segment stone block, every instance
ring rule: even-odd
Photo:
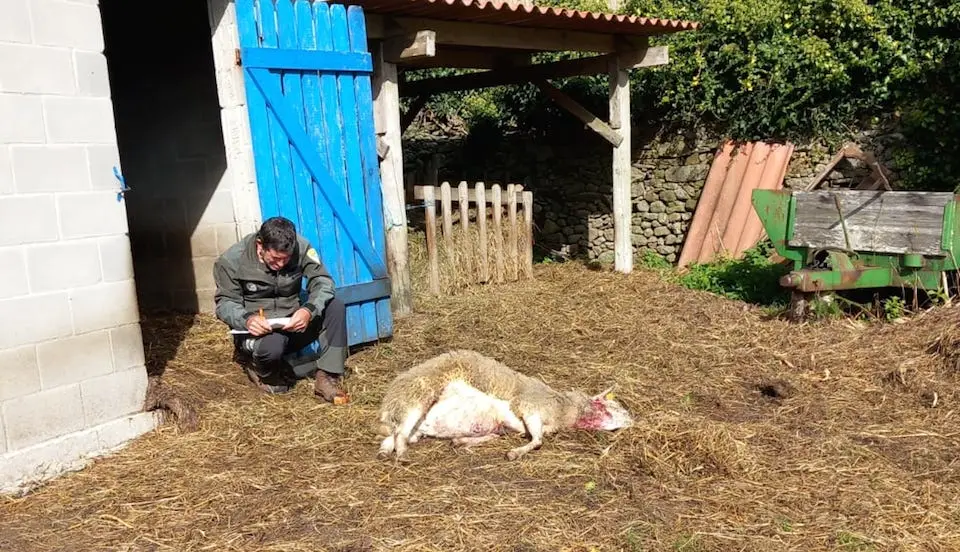
[[[103,191],[65,195],[58,195],[57,200],[59,208],[60,226],[64,239],[107,236],[126,233],[128,229],[125,203],[116,201],[116,193]]]
[[[43,389],[48,389],[63,386],[114,372],[113,356],[108,331],[97,331],[37,345],[37,357]]]
[[[73,95],[76,91],[76,84],[74,79],[72,58],[69,50],[22,44],[8,44],[0,43],[0,91],[29,94]]]
[[[29,294],[29,287],[27,274],[26,263],[22,248],[16,247],[11,247],[7,248],[0,248],[0,283],[0,299],[5,299]]]
[[[4,401],[1,406],[9,450],[14,451],[83,429],[84,417],[80,386],[76,384],[47,390]]]
[[[59,97],[43,97],[43,110],[48,142],[52,143],[109,144],[117,143],[113,108],[109,98]]]
[[[12,194],[15,190],[13,177],[12,162],[10,147],[0,144],[0,195]]]
[[[66,293],[56,293],[52,294],[32,295],[12,299],[0,300],[0,349],[10,348],[65,337],[72,334],[68,298]]]
[[[90,186],[86,154],[82,146],[73,146],[27,145],[25,146],[12,146],[11,151],[14,179],[17,191],[23,193],[64,192],[74,192],[88,190]]]
[[[86,146],[90,183],[94,190],[113,190],[118,192],[121,188],[121,184],[114,174],[113,170],[115,166],[122,173],[117,145],[94,145]]]
[[[133,279],[122,282],[100,284],[96,286],[71,290],[70,295],[73,325],[77,333],[90,332],[139,322],[135,285]]]
[[[110,338],[114,361],[115,371],[121,371],[145,366],[144,349],[141,327],[138,323],[121,326],[110,330]]]
[[[34,243],[55,241],[58,237],[56,208],[53,195],[29,195],[27,196],[8,196],[0,197],[0,247],[11,245],[21,245]]]
[[[43,143],[45,139],[43,112],[41,97],[0,92],[0,121],[4,121],[0,126],[0,144],[31,143]]]
[[[12,349],[0,350],[0,402],[41,391],[41,380],[37,362],[36,347],[32,345]]]
[[[34,37],[34,42],[41,45],[65,47],[89,51],[102,52],[104,47],[100,13],[96,5],[85,4],[56,0],[32,0],[31,7]]]
[[[77,287],[94,285],[102,280],[99,251],[96,241],[68,241],[52,244],[35,245],[28,248],[26,255],[31,288],[35,292],[57,291]]]
[[[99,239],[99,258],[104,282],[119,282],[134,278],[134,272],[131,248],[129,239],[127,235],[119,235]]]
[[[144,367],[134,368],[83,381],[81,385],[83,402],[83,414],[85,427],[92,427],[142,410],[147,386],[147,373]]]
[[[28,0],[4,0],[3,7],[3,16],[0,20],[0,42],[25,43],[30,43],[32,38]]]
[[[110,97],[110,84],[108,74],[106,58],[102,53],[76,50],[74,54],[74,65],[76,72],[77,91],[79,95],[89,97]]]

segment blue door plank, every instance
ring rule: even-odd
[[[376,148],[376,132],[374,120],[371,78],[367,75],[355,75],[355,86],[357,101],[360,145],[367,203],[368,227],[374,248],[386,265],[385,231],[382,213],[383,208],[379,164]],[[367,44],[365,21],[362,9],[358,6],[348,6],[347,15],[351,50],[366,52]],[[383,338],[392,335],[392,316],[389,297],[374,301],[378,337]]]
[[[354,83],[354,75],[350,73],[337,72],[337,78],[340,109],[342,116],[342,132],[344,151],[346,190],[351,209],[362,220],[368,220],[366,209],[356,115],[356,101]],[[334,51],[347,52],[350,48],[345,7],[340,4],[332,4],[330,10]],[[342,241],[341,245],[344,255],[344,274],[345,282],[352,284],[370,280],[369,271],[366,277],[358,270],[355,247],[346,247]],[[347,314],[351,332],[356,332],[355,339],[367,340],[366,325],[363,320],[363,305],[350,305]],[[369,232],[364,224],[364,237],[369,236]],[[375,332],[371,332],[371,339]]]
[[[241,48],[241,57],[244,67],[267,68],[277,70],[301,70],[336,72],[358,72],[367,73],[372,72],[372,56],[366,52],[313,51],[290,48],[282,45],[279,49],[260,48]],[[278,4],[278,12],[280,12],[282,4]],[[279,32],[282,40],[284,31]]]
[[[319,229],[319,224],[314,181],[302,160],[297,159],[298,168],[296,180],[298,204],[300,211],[303,234],[318,252],[325,265],[330,265],[329,256],[322,250]],[[302,123],[315,148],[314,154],[323,159],[322,151],[319,146],[321,133],[316,131],[315,119],[319,109],[319,78],[316,71],[303,71],[300,75],[299,99],[297,104],[302,105]],[[295,46],[306,52],[315,49],[316,42],[313,19],[313,12],[309,0],[297,0],[294,7],[297,30]],[[293,93],[288,89],[288,95]]]
[[[280,213],[276,197],[276,179],[273,166],[273,158],[269,127],[269,116],[265,101],[260,90],[250,81],[251,77],[244,72],[247,108],[259,198],[264,219]],[[237,0],[236,8],[238,15],[238,37],[241,45],[259,46],[258,11],[254,0]]]
[[[270,110],[271,138],[273,145],[277,193],[280,214],[298,224],[296,196],[294,195],[293,168],[292,154],[288,135],[284,130],[283,126],[276,118],[275,110]],[[292,7],[288,0],[284,0],[274,3],[269,0],[260,0],[264,24],[262,32],[262,46],[266,48],[278,48],[281,31],[286,34],[289,28],[289,20],[280,21],[280,17],[292,16]],[[282,89],[283,74],[279,72],[273,72],[267,71],[265,77],[276,83],[278,88]],[[274,25],[269,24],[267,13],[268,9],[274,19]],[[281,15],[284,6],[290,8],[289,12],[285,12]]]
[[[315,226],[312,220],[308,220],[304,207],[307,202],[303,192],[310,189],[312,179],[299,156],[291,154],[290,184],[280,192],[281,197],[290,196],[293,200],[288,204],[293,210],[289,211],[299,230],[304,231],[304,236],[310,236]],[[298,26],[295,17],[293,3],[289,0],[277,1],[278,47],[291,49],[298,46]],[[301,71],[293,70],[282,71],[281,82],[285,99],[296,115],[299,126],[304,127],[304,112],[301,85]]]

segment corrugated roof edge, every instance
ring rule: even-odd
[[[395,15],[409,11],[411,15],[425,15],[415,13],[426,6],[443,9],[447,7],[458,13],[463,8],[489,13],[497,12],[581,21],[589,23],[605,23],[680,31],[699,29],[699,23],[693,21],[646,17],[540,6],[531,6],[499,0],[346,0],[345,3],[360,5],[369,13],[388,12]]]

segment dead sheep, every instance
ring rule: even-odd
[[[605,392],[592,396],[577,390],[558,392],[540,380],[520,373],[494,359],[472,350],[454,350],[433,357],[396,376],[387,389],[381,402],[379,435],[383,437],[378,456],[387,459],[391,454],[401,460],[410,445],[423,437],[452,440],[455,446],[473,446],[512,432],[529,435],[529,443],[508,451],[507,458],[513,461],[542,446],[543,437],[565,428],[611,431],[629,427],[634,423],[630,414]]]

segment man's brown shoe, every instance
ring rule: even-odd
[[[314,387],[314,394],[319,397],[328,402],[333,403],[335,398],[340,392],[339,383],[341,377],[318,370],[316,373]]]

